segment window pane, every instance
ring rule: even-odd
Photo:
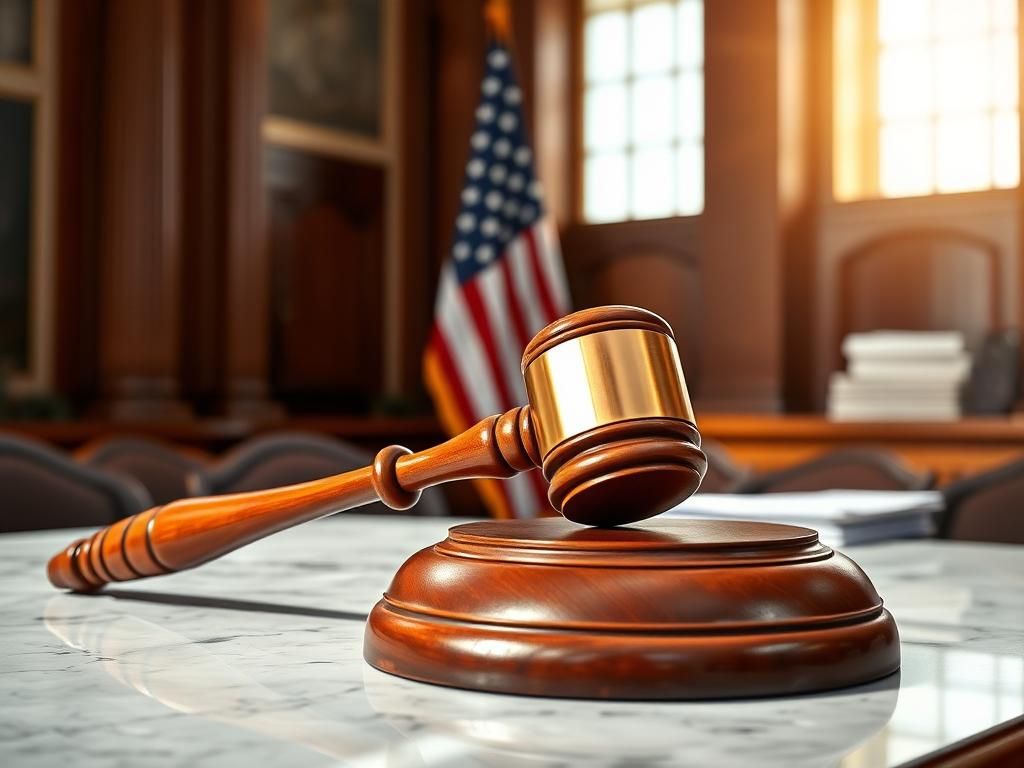
[[[632,142],[640,146],[654,142],[659,143],[667,143],[673,135],[673,83],[670,77],[639,80],[634,85],[632,104]]]
[[[884,43],[924,40],[928,37],[931,25],[929,0],[878,0],[878,18],[879,40]]]
[[[1000,188],[1009,188],[1019,185],[1020,171],[1019,142],[1019,118],[1015,112],[997,114],[993,121],[993,185]]]
[[[632,47],[633,71],[638,74],[664,73],[672,68],[674,57],[673,22],[673,6],[668,3],[656,3],[642,6],[634,12],[632,23]]]
[[[935,84],[936,106],[940,113],[950,113],[982,110],[989,102],[989,50],[985,40],[975,40],[970,42],[942,44],[935,48],[936,71]]]
[[[676,188],[677,192],[676,213],[683,215],[695,215],[702,212],[704,203],[704,166],[703,145],[694,143],[680,145],[677,151]]]
[[[673,192],[673,157],[671,149],[667,146],[659,148],[645,148],[636,152],[633,159],[633,166],[631,211],[636,218],[652,218],[672,215],[674,207]]]
[[[703,38],[704,34],[703,7],[701,0],[683,0],[679,6],[677,16],[678,33],[677,48],[679,65],[684,68],[698,68],[702,66],[703,60]]]
[[[588,88],[585,94],[585,148],[590,149],[624,148],[626,142],[627,92],[624,85],[603,85]]]
[[[1016,106],[1018,102],[1018,49],[1016,35],[1001,35],[993,40],[991,49],[992,55],[992,104],[999,107]]]
[[[627,217],[627,164],[625,154],[594,155],[587,159],[585,165],[584,195],[585,199],[585,216],[588,221],[597,222],[622,221]]]
[[[992,25],[995,30],[1010,30],[1018,24],[1017,11],[1017,0],[992,0]]]
[[[879,113],[882,120],[900,117],[923,116],[931,109],[931,70],[928,50],[924,45],[902,48],[896,48],[885,51],[880,57],[879,70]]]
[[[880,141],[880,188],[883,195],[890,196],[901,196],[927,193],[932,191],[932,139],[929,121],[914,121],[914,122],[883,126]]]
[[[590,222],[605,222],[699,213],[703,207],[704,122],[703,55],[703,0],[583,0],[584,19],[583,40],[584,93],[583,108],[583,217]],[[676,177],[684,172],[685,181]]]
[[[589,17],[585,24],[585,77],[588,82],[625,78],[626,70],[627,30],[627,15],[623,12],[610,12]]]
[[[585,5],[585,11],[588,13],[594,13],[602,11],[623,9],[629,4],[629,0],[586,0]]]
[[[934,0],[934,27],[936,36],[940,38],[962,39],[969,36],[984,34],[989,24],[988,3],[984,0]]]
[[[703,136],[704,124],[704,109],[703,78],[700,73],[687,73],[680,76],[677,87],[677,128],[678,136],[683,139],[698,139]]]
[[[982,116],[942,118],[937,127],[937,154],[936,185],[939,192],[951,192],[988,188],[991,179],[990,166],[991,136],[988,119]]]

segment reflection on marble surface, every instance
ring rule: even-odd
[[[573,701],[491,695],[423,685],[385,675],[361,662],[364,617],[395,569],[412,550],[439,539],[446,527],[443,521],[347,517],[300,528],[254,545],[202,569],[121,587],[106,596],[58,595],[47,587],[41,571],[46,558],[69,538],[67,532],[0,537],[0,673],[0,765],[326,765],[365,766],[674,765],[885,766],[901,762],[1020,714],[1024,705],[1024,590],[1019,548],[913,542],[852,550],[897,618],[903,640],[903,674],[868,686],[812,696],[708,703],[629,703]]]

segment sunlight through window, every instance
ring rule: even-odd
[[[839,201],[877,196],[895,197],[1016,187],[1019,183],[1019,150],[1017,0],[836,0],[835,26],[834,191]]]
[[[585,83],[583,111],[584,154],[583,213],[588,222],[605,222],[699,214],[704,204],[703,143],[703,0],[679,0],[644,2],[625,0],[587,0],[584,33],[584,71]]]

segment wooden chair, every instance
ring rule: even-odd
[[[1024,457],[993,470],[960,480],[942,489],[946,510],[940,526],[940,536],[947,539],[1016,544],[1024,544]]]
[[[199,450],[181,448],[151,438],[122,436],[98,439],[75,452],[75,458],[85,465],[115,472],[135,478],[145,487],[156,504],[164,504],[188,495],[188,475],[202,469],[210,458]]]
[[[749,493],[770,493],[816,491],[834,489],[878,490],[926,490],[934,487],[934,476],[932,472],[915,473],[894,456],[886,452],[866,449],[848,449],[835,451],[787,469],[762,475],[740,483],[736,492]]]
[[[734,493],[744,482],[753,479],[753,472],[750,468],[737,464],[732,458],[724,446],[712,440],[702,440],[701,448],[707,457],[708,461],[708,468],[698,492],[709,493]]]
[[[44,444],[12,434],[0,434],[0,488],[3,494],[0,509],[0,531],[5,532],[81,526],[94,527],[108,524],[151,507],[153,503],[144,487],[133,479],[77,463],[68,456]]]
[[[273,434],[252,439],[229,451],[217,462],[190,474],[188,482],[190,496],[215,495],[265,489],[309,481],[370,465],[374,456],[337,439],[320,435],[294,432]],[[449,512],[440,489],[432,489],[424,492],[419,502],[409,513],[428,516],[447,516]],[[359,513],[394,514],[394,510],[379,502],[359,508]]]

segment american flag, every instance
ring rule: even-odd
[[[527,402],[520,365],[523,349],[536,332],[568,312],[570,301],[557,236],[545,216],[540,185],[534,174],[533,157],[523,123],[522,94],[515,77],[508,49],[499,39],[489,45],[476,120],[450,255],[442,268],[435,307],[435,319],[424,362],[425,378],[446,429],[454,435],[483,418]],[[536,470],[505,481],[480,481],[479,487],[493,514],[500,517],[532,517],[550,509],[542,478]]]

